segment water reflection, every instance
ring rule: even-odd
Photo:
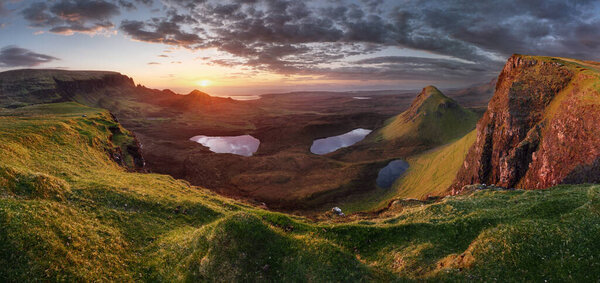
[[[236,136],[222,137],[212,137],[208,136],[198,135],[190,138],[190,140],[201,144],[209,148],[212,152],[219,153],[228,153],[245,156],[252,156],[252,154],[256,152],[259,146],[260,142],[259,140],[249,135]]]
[[[365,100],[372,99],[372,97],[358,96],[354,96],[353,99],[361,100]]]
[[[230,96],[227,97],[234,99],[235,100],[245,101],[250,100],[256,100],[262,98],[258,95],[232,95]]]
[[[314,141],[310,149],[312,153],[321,155],[333,152],[340,148],[350,146],[364,139],[371,131],[371,130],[359,128],[344,134],[321,139],[318,139]]]
[[[389,188],[393,185],[397,178],[401,176],[409,167],[409,165],[406,161],[402,160],[393,160],[386,166],[379,171],[376,181],[377,186],[384,188]]]

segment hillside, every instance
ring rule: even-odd
[[[400,178],[395,183],[393,187],[396,197],[400,197],[424,199],[428,196],[437,196],[444,195],[447,191],[448,187],[452,185],[458,171],[462,165],[469,149],[475,141],[476,137],[475,131],[472,131],[460,139],[449,144],[408,158],[407,161],[410,165],[409,170]]]
[[[401,143],[411,144],[418,143],[439,145],[444,144],[454,139],[461,137],[473,129],[478,117],[476,113],[464,108],[450,98],[441,93],[438,89],[433,86],[429,86],[424,88],[418,96],[413,101],[409,109],[395,117],[391,119],[385,127],[379,131],[380,135],[386,140],[394,140]]]
[[[490,189],[444,199],[436,203],[397,201],[379,215],[353,216],[315,222],[303,218],[267,211],[215,195],[206,190],[165,175],[136,173],[114,161],[109,153],[118,144],[109,128],[116,123],[107,111],[71,103],[61,103],[0,110],[0,203],[0,278],[6,281],[211,281],[215,282],[304,281],[384,282],[422,280],[432,281],[447,280],[466,281],[503,280],[589,281],[599,277],[596,259],[600,246],[595,239],[600,227],[599,207],[600,187],[589,185],[559,187],[544,191],[502,191]]]
[[[541,189],[564,183],[600,182],[600,137],[597,133],[600,123],[600,63],[584,62],[571,59],[531,56],[513,55],[506,64],[499,77],[495,93],[484,116],[477,124],[477,141],[470,150],[452,188],[456,194],[464,185],[474,183],[496,184],[500,186],[534,189]]]

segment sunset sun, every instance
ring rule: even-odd
[[[211,81],[209,80],[199,80],[201,81],[197,81],[197,85],[201,86],[202,87],[206,87],[211,85]]]

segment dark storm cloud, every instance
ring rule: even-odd
[[[51,56],[43,54],[36,53],[26,49],[15,46],[6,46],[0,50],[0,67],[31,67],[56,60],[60,60],[58,58]]]
[[[346,63],[345,58],[354,55],[368,55],[388,47],[405,47],[444,55],[485,65],[489,68],[497,68],[497,61],[487,53],[496,53],[492,50],[486,50],[467,40],[459,40],[449,32],[437,27],[437,23],[429,24],[424,11],[419,11],[417,3],[399,6],[393,1],[364,0],[357,3],[345,1],[333,1],[324,4],[318,1],[262,0],[250,1],[201,1],[167,0],[169,11],[166,16],[145,21],[122,21],[121,30],[134,39],[141,41],[163,43],[194,49],[215,48],[240,58],[239,62],[256,69],[285,74],[309,74],[333,76],[339,73],[344,77],[352,72],[375,74],[382,77],[382,72],[373,72],[373,68],[407,76],[396,70],[407,65],[398,63],[393,66],[340,66],[341,72],[335,72],[333,68],[315,67],[315,64],[338,62]],[[437,71],[448,71],[442,64],[430,64],[431,68],[438,67]],[[229,61],[213,61],[214,64],[231,65]],[[183,35],[187,35],[186,40],[178,40]],[[456,69],[467,65],[459,64]],[[506,54],[493,54],[501,57]]]
[[[158,20],[158,19],[149,24],[139,21],[130,21],[126,20],[122,22],[120,28],[126,33],[136,40],[153,43],[161,43],[191,48],[203,42],[202,39],[195,33],[186,32],[182,30],[178,21],[173,19],[167,20]]]
[[[419,22],[430,28],[448,36],[456,41],[463,42],[482,50],[495,53],[502,56],[506,56],[512,53],[523,53],[578,57],[585,59],[598,59],[598,53],[581,43],[574,31],[588,25],[590,20],[597,19],[598,11],[598,1],[549,1],[537,0],[535,1],[481,1],[470,3],[455,1],[446,1],[434,4],[426,3],[416,16]]]
[[[334,0],[330,1],[264,0],[117,0],[105,0],[62,0],[57,2],[40,2],[32,4],[21,12],[33,27],[48,27],[50,31],[61,33],[84,32],[111,29],[119,8],[132,10],[137,6],[160,7],[158,16],[121,20],[119,29],[134,40],[164,44],[192,49],[214,48],[234,56],[235,60],[221,61],[219,57],[212,63],[225,65],[237,62],[250,68],[286,74],[308,74],[346,78],[353,74],[362,74],[368,78],[397,76],[397,80],[412,77],[423,70],[433,73],[452,72],[456,75],[437,76],[467,81],[484,75],[491,76],[498,72],[504,60],[513,53],[571,57],[593,60],[600,59],[597,49],[600,45],[600,10],[598,1],[527,0],[468,1],[460,0],[434,1],[412,0]],[[441,55],[449,59],[433,61],[426,58],[413,59],[394,57],[381,57],[376,60],[392,60],[380,63],[350,62],[349,56],[358,55],[369,56],[391,48],[405,48],[422,51],[420,57],[428,57],[427,53]],[[421,69],[410,70],[417,63]],[[473,70],[473,65],[484,71]]]
[[[43,28],[48,28],[50,32],[63,34],[82,33],[97,33],[115,27],[110,18],[119,14],[119,8],[115,3],[99,0],[81,0],[77,1],[69,0],[63,0],[56,2],[34,2],[20,12],[32,27]]]
[[[387,56],[383,57],[377,57],[355,61],[355,67],[346,69],[346,73],[350,71],[357,73],[363,73],[368,77],[370,72],[374,71],[382,74],[376,76],[387,76],[391,78],[398,76],[408,79],[414,80],[427,78],[444,81],[449,80],[454,80],[466,78],[470,78],[475,81],[478,81],[486,79],[497,74],[497,69],[502,68],[502,63],[498,62],[490,62],[490,65],[484,65],[477,63],[462,62],[460,61],[436,58],[409,57],[407,56]]]

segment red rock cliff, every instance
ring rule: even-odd
[[[488,106],[487,111],[477,125],[477,138],[456,177],[455,184],[451,187],[452,193],[458,193],[464,185],[479,183],[495,184],[500,186],[533,189],[545,188],[562,183],[600,182],[600,63],[584,62],[569,59],[513,55],[507,62],[499,77],[494,95]]]

